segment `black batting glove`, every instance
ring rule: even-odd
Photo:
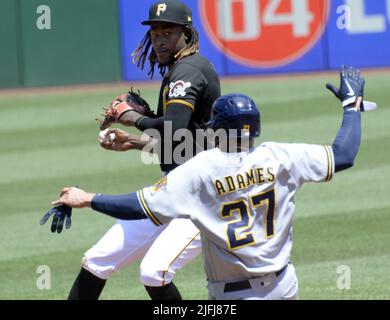
[[[326,88],[330,90],[342,103],[343,107],[346,107],[357,102],[358,97],[362,97],[363,99],[365,82],[364,78],[360,78],[360,71],[356,70],[352,67],[345,69],[343,65],[340,69],[340,87],[338,88],[333,85],[329,83],[326,84]]]
[[[72,208],[66,205],[59,205],[61,206],[54,207],[51,209],[42,217],[40,221],[40,225],[44,225],[53,214],[53,218],[51,228],[51,232],[55,233],[53,232],[61,233],[63,228],[64,222],[65,220],[65,226],[68,230],[71,226],[71,220]]]

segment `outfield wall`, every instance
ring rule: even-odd
[[[193,10],[193,22],[199,32],[202,53],[212,61],[220,75],[239,75],[318,71],[336,69],[343,63],[360,67],[390,67],[390,0],[184,0]],[[131,62],[131,52],[135,49],[147,30],[140,22],[147,18],[149,7],[156,0],[0,0],[0,87],[40,86],[139,80],[147,80],[147,71],[141,71]]]
[[[275,73],[317,71],[336,69],[342,64],[349,64],[359,67],[379,67],[390,66],[390,0],[240,0],[187,0],[186,3],[192,8],[194,24],[199,32],[202,53],[212,61],[220,75],[264,74]],[[140,25],[140,20],[146,19],[149,7],[155,0],[143,0],[135,5],[133,1],[119,0],[120,13],[123,75],[125,80],[136,80],[147,79],[146,72],[139,71],[131,62],[130,53],[137,45],[147,29]]]
[[[117,0],[0,0],[0,87],[64,85],[78,83],[91,83],[115,81],[122,80],[120,59],[119,30]]]
[[[21,85],[18,64],[18,51],[16,16],[16,10],[14,0],[2,0],[0,3],[0,71],[0,87],[16,87]]]

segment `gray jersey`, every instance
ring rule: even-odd
[[[138,192],[138,197],[146,214],[157,224],[167,223],[175,218],[190,218],[201,232],[205,268],[209,281],[231,281],[251,278],[279,270],[289,262],[292,243],[292,223],[295,206],[294,196],[304,182],[315,182],[330,181],[334,171],[334,162],[332,148],[327,146],[300,144],[283,144],[268,142],[261,145],[248,153],[224,153],[218,148],[203,152],[168,174],[155,185],[144,189]]]

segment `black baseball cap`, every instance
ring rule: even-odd
[[[153,22],[164,22],[177,24],[185,26],[186,25],[192,25],[192,13],[190,9],[187,5],[182,2],[178,0],[161,0],[151,6],[149,10],[149,19],[141,23],[144,25],[149,25]]]

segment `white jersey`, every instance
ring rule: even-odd
[[[209,280],[216,281],[241,280],[255,277],[282,269],[289,262],[292,245],[292,225],[295,202],[294,196],[304,182],[321,182],[330,180],[334,171],[334,160],[332,148],[327,146],[300,144],[283,144],[267,142],[249,152],[237,153],[226,153],[217,148],[203,152],[171,172],[155,185],[144,189],[137,193],[144,211],[157,225],[167,223],[176,218],[190,218],[201,232],[205,269]]]

